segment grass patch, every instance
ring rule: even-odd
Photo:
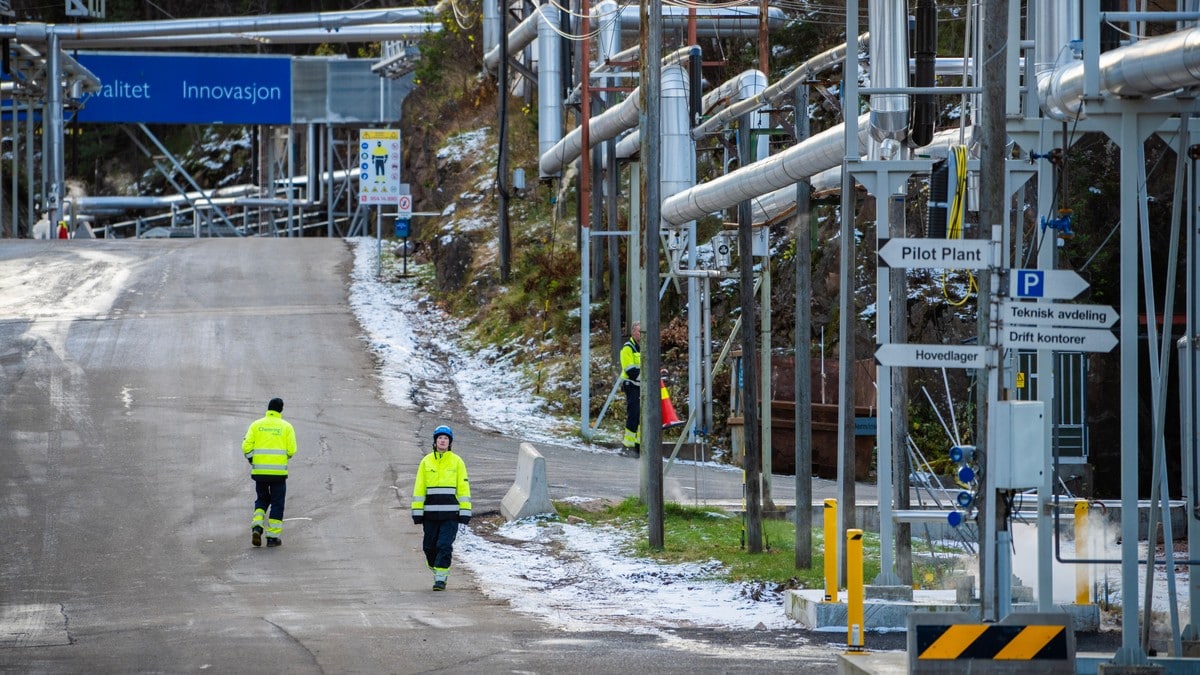
[[[615,527],[636,534],[627,554],[668,563],[718,560],[725,569],[724,580],[735,582],[760,582],[776,584],[785,588],[823,588],[823,537],[820,530],[813,530],[813,568],[797,569],[795,565],[795,527],[789,520],[764,520],[762,524],[764,552],[753,554],[744,548],[744,525],[741,516],[715,508],[693,507],[672,503],[664,505],[664,546],[662,550],[651,550],[647,542],[648,511],[646,505],[636,498],[629,498],[620,503],[598,510],[581,508],[578,504],[559,502],[555,504],[562,518],[574,516],[590,524]],[[873,532],[864,535],[864,578],[873,579],[879,574],[879,538]]]

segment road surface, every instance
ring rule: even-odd
[[[437,420],[387,404],[380,397],[374,362],[346,299],[352,252],[345,241],[326,239],[205,239],[173,240],[3,241],[0,256],[0,671],[35,672],[500,672],[758,672],[778,670],[834,673],[835,637],[773,632],[734,634],[710,631],[669,637],[611,632],[561,633],[482,596],[479,580],[458,569],[448,592],[434,594],[407,507],[413,472]],[[239,446],[246,427],[275,395],[285,399],[284,417],[296,426],[299,451],[291,466],[282,548],[251,548],[249,534],[254,489]],[[547,448],[553,495],[622,497],[636,491],[636,461],[616,456]],[[518,440],[456,425],[456,446],[470,447],[476,511],[495,510],[514,477]],[[719,498],[740,496],[739,474],[714,471],[701,482]]]

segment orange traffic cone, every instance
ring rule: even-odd
[[[670,397],[666,384],[665,377],[660,378],[661,415],[663,429],[669,429],[677,426],[684,425],[683,421],[679,419],[673,406]]]

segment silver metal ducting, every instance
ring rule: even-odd
[[[697,7],[697,37],[757,37],[759,28],[758,23],[759,12],[757,8],[715,8]],[[514,55],[536,39],[538,15],[534,13],[509,33],[509,55]],[[627,5],[617,10],[614,18],[604,20],[616,26],[623,34],[637,35],[641,32],[637,5]],[[689,7],[663,6],[663,30],[680,30],[687,28]],[[787,20],[782,8],[768,8],[768,30],[777,30],[786,26]],[[485,52],[484,63],[488,71],[495,70],[499,61],[499,46]]]
[[[693,187],[695,183],[696,169],[696,154],[695,143],[690,134],[689,87],[686,69],[679,65],[672,65],[662,69],[661,94],[661,153],[662,163],[660,185],[663,199]]]
[[[872,86],[882,88],[909,87],[909,64],[907,43],[908,27],[907,2],[903,0],[870,0],[868,12],[869,31],[873,38],[870,53],[870,80]],[[907,134],[909,110],[909,96],[902,94],[873,94],[870,98],[870,123],[872,136],[876,141],[893,140],[903,140]]]
[[[1172,92],[1178,89],[1200,85],[1200,28],[1192,28],[1164,36],[1145,39],[1133,44],[1100,54],[1100,91],[1120,96],[1154,96]],[[1062,111],[1075,116],[1087,113],[1081,108],[1084,85],[1084,65],[1082,61],[1076,61],[1054,71],[1046,79],[1043,102],[1043,107],[1049,115],[1053,111]],[[1043,91],[1039,77],[1039,95]]]
[[[559,11],[557,7],[548,5],[540,9],[544,20],[539,23],[538,54],[538,120],[539,156],[549,151],[563,137],[563,120],[561,39],[557,31],[557,24],[559,20]],[[559,172],[549,173],[540,173],[541,179],[557,176]]]
[[[341,12],[325,12],[233,17],[160,20],[154,21],[43,25],[41,30],[50,30],[57,34],[63,43],[75,44],[79,42],[115,38],[140,38],[179,35],[275,31],[317,28],[332,32],[355,25],[417,22],[436,15],[441,10],[441,6],[431,7],[360,10]],[[0,27],[0,37],[19,37],[19,31],[9,34],[9,29],[17,29],[18,25]]]
[[[637,126],[640,109],[640,91],[636,88],[627,95],[625,100],[591,119],[589,130],[589,149],[617,136],[624,131]],[[578,126],[573,129],[548,152],[542,154],[539,161],[539,171],[546,175],[553,175],[562,170],[563,167],[579,158],[582,153],[582,127]],[[663,67],[679,64],[689,56],[690,48],[684,47],[664,57],[662,61]]]
[[[487,55],[499,42],[500,32],[503,25],[499,4],[499,0],[482,0],[482,27],[483,53]]]
[[[752,200],[752,221],[756,223],[770,222],[794,210],[796,196],[795,185],[788,185]],[[974,146],[974,126],[963,129],[955,128],[946,129],[935,134],[931,143],[919,150],[920,154],[936,158],[946,158],[950,147],[956,145]],[[840,164],[808,177],[814,194],[835,194],[841,191],[842,166]]]
[[[693,137],[697,138],[721,128],[732,119],[760,107],[774,107],[779,105],[785,97],[806,81],[829,68],[845,61],[847,45],[843,44],[812,57],[798,66],[777,82],[769,86],[754,98],[741,100],[720,111],[693,128]],[[869,43],[869,34],[862,34],[858,40],[858,51],[867,50]],[[706,107],[710,105],[706,94],[705,101]]]
[[[755,198],[765,193],[791,185],[828,168],[841,165],[845,156],[843,125],[838,124],[784,151],[731,173],[695,187],[664,201],[662,208],[662,220],[678,225]],[[860,156],[866,152],[869,138],[868,114],[859,118],[859,147],[857,151]]]
[[[758,36],[760,12],[757,7],[707,7],[703,6],[687,7],[665,5],[662,12],[662,25],[664,30],[686,30],[689,18],[689,10],[694,9],[696,16],[696,31],[698,37],[745,37],[754,38]],[[620,30],[625,33],[640,34],[639,4],[624,4],[618,12]],[[767,17],[768,30],[775,31],[783,28],[787,23],[786,15],[781,8],[769,7]]]
[[[524,20],[515,27],[508,35],[508,56],[515,56],[522,51],[538,37],[539,25],[543,19],[542,10],[548,5],[541,5]],[[496,69],[499,63],[500,55],[500,48],[498,44],[486,53],[484,59],[485,66],[488,71],[492,71]]]
[[[599,30],[599,37],[597,48],[599,62],[603,63],[617,54],[620,49],[621,37],[617,20],[618,4],[613,0],[603,0],[594,7],[592,12],[593,28]]]
[[[1080,113],[1081,101],[1065,99],[1051,92],[1062,88],[1060,80],[1073,55],[1069,46],[1071,41],[1079,37],[1081,20],[1078,3],[1066,2],[1042,2],[1037,5],[1034,16],[1034,56],[1035,60],[1034,73],[1037,85],[1038,99],[1046,115],[1058,120],[1075,119]],[[1079,69],[1082,76],[1082,62]]]
[[[329,40],[328,31],[320,28],[311,29],[273,30],[261,31],[132,38],[115,37],[78,40],[65,39],[60,42],[64,48],[109,49],[127,50],[186,46],[190,47],[239,44],[318,44]],[[437,23],[422,22],[418,23],[399,23],[352,26],[338,30],[339,39],[351,42],[377,42],[409,40],[431,32],[440,32],[442,26]]]

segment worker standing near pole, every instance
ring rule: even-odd
[[[256,497],[254,514],[252,520],[252,546],[260,546],[264,531],[263,520],[267,517],[266,537],[268,548],[281,545],[281,538],[288,472],[288,461],[296,452],[296,440],[293,426],[281,418],[284,402],[277,396],[269,401],[266,414],[249,426],[242,444],[244,456],[251,465],[251,475],[256,487]]]
[[[640,345],[641,327],[640,322],[634,321],[631,326],[630,337],[624,344],[620,351],[621,373],[621,383],[626,399],[626,418],[623,444],[625,448],[633,449],[636,453],[640,452],[640,384],[641,364]]]
[[[433,451],[424,456],[419,465],[414,484],[411,511],[414,524],[423,525],[423,547],[429,569],[434,573],[433,591],[445,591],[451,562],[453,546],[460,525],[468,524],[472,515],[469,479],[465,462],[456,454],[452,452],[453,432],[449,426],[439,425],[433,432]]]

